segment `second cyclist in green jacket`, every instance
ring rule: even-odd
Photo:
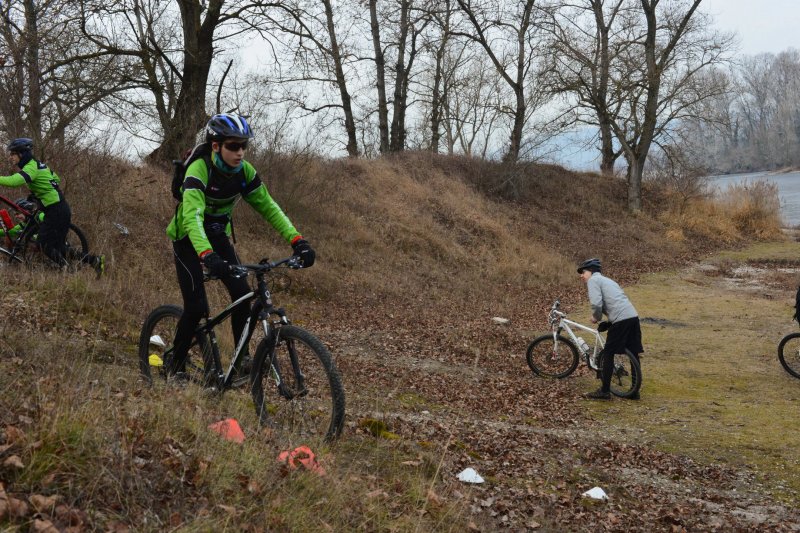
[[[33,141],[29,138],[18,138],[11,141],[7,147],[9,159],[16,167],[16,172],[8,176],[0,176],[0,186],[13,187],[27,186],[31,193],[30,199],[38,203],[44,216],[39,227],[37,239],[42,251],[59,266],[66,266],[67,252],[66,238],[71,221],[71,210],[59,186],[61,178],[44,163],[33,157]],[[99,276],[104,270],[105,266],[104,256],[87,255],[69,259],[78,259],[94,267]]]
[[[185,309],[176,328],[174,358],[166,372],[180,379],[185,378],[185,361],[195,328],[209,311],[203,280],[203,265],[211,275],[223,281],[233,302],[250,291],[246,279],[230,277],[230,266],[241,263],[231,242],[231,214],[237,200],[241,197],[259,213],[291,246],[305,268],[313,266],[316,254],[270,195],[253,166],[243,158],[248,142],[253,136],[252,130],[244,117],[231,114],[220,114],[212,117],[206,125],[206,141],[204,155],[191,162],[186,170],[183,182],[181,202],[167,228],[167,234],[172,241],[177,275]],[[248,309],[242,309],[232,314],[233,335],[238,338],[248,317]]]

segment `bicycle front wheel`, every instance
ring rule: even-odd
[[[274,439],[282,445],[291,446],[306,444],[310,441],[327,442],[335,440],[342,431],[345,412],[345,395],[339,374],[328,350],[320,340],[310,333],[296,326],[287,325],[277,328],[270,338],[262,340],[257,347],[252,375],[251,390],[257,414],[261,424],[272,429]]]
[[[579,362],[578,350],[572,342],[565,337],[557,335],[555,342],[552,333],[538,337],[531,342],[527,350],[526,358],[529,367],[537,376],[555,378],[563,378],[569,376],[576,368]]]
[[[786,371],[795,378],[800,378],[800,333],[793,333],[784,337],[779,344],[778,349],[778,357],[781,364]]]
[[[610,389],[612,394],[622,398],[629,398],[635,395],[639,392],[642,381],[642,374],[639,359],[626,349],[624,354],[614,354],[614,365],[611,380]]]
[[[183,313],[182,307],[174,305],[162,305],[152,311],[145,321],[140,334],[139,345],[139,356],[140,372],[143,380],[150,385],[155,385],[166,382],[166,368],[172,364],[173,345],[177,324]],[[199,383],[204,383],[206,378],[206,368],[211,369],[212,365],[203,359],[210,359],[206,354],[204,339],[194,339],[188,353],[185,370],[190,380]]]

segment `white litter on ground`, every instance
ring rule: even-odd
[[[581,496],[588,497],[593,499],[602,500],[608,500],[608,496],[602,488],[598,487],[595,487],[585,492]]]
[[[467,468],[460,472],[457,477],[460,481],[468,483],[474,483],[478,484],[484,482],[484,479],[472,468]]]
[[[511,321],[509,319],[501,317],[492,317],[492,322],[496,324],[507,324]]]

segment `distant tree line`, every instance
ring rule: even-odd
[[[703,111],[698,120],[687,121],[682,134],[687,150],[693,151],[695,160],[703,160],[710,173],[724,173],[769,170],[800,167],[800,52],[794,48],[780,53],[744,57],[724,71],[720,71],[715,74],[726,86],[725,92],[705,102]]]
[[[352,157],[373,156],[411,149],[500,159],[509,163],[536,158],[551,137],[582,124],[596,128],[601,173],[613,173],[620,157],[625,164],[630,210],[641,209],[641,183],[648,156],[654,149],[675,144],[682,135],[728,135],[715,156],[726,160],[742,142],[755,153],[790,155],[786,143],[797,143],[798,128],[787,123],[789,99],[777,98],[783,81],[792,79],[795,102],[798,79],[789,72],[798,62],[757,59],[759,69],[728,70],[732,37],[715,31],[708,15],[698,9],[702,0],[299,0],[10,0],[0,3],[0,126],[7,137],[30,134],[45,153],[50,146],[99,137],[96,132],[111,127],[151,144],[150,161],[167,161],[192,143],[210,112],[235,111],[251,116],[262,133],[259,141],[273,146],[305,142],[319,150]],[[724,117],[723,106],[735,85],[751,92],[727,106],[734,117]],[[771,92],[745,74],[770,76]],[[781,120],[783,139],[772,127]]]

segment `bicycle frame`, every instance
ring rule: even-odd
[[[263,328],[265,338],[274,343],[278,343],[277,333],[273,333],[275,329],[274,325],[278,323],[285,325],[291,324],[283,308],[274,308],[264,271],[257,271],[257,288],[236,300],[214,317],[204,319],[195,331],[196,338],[209,339],[211,352],[216,373],[213,377],[214,385],[221,391],[231,388],[233,380],[233,371],[240,359],[245,354],[245,347],[250,341],[255,331],[254,325],[260,321]],[[233,313],[243,305],[250,306],[250,312],[233,352],[230,364],[226,372],[222,366],[215,328],[230,317]],[[255,265],[236,265],[241,269],[238,275],[246,275],[247,269]],[[276,315],[274,323],[269,320],[270,315]],[[203,351],[209,347],[200,346]]]
[[[594,338],[594,344],[592,353],[581,353],[586,359],[588,366],[594,370],[600,370],[596,363],[598,359],[599,353],[603,350],[605,341],[598,330],[584,325],[566,318],[566,313],[557,310],[558,302],[556,303],[551,311],[551,324],[554,342],[557,347],[558,343],[558,335],[562,330],[565,331],[575,346],[581,351],[578,337],[573,331],[572,327],[591,334]],[[557,322],[554,318],[558,318]]]

